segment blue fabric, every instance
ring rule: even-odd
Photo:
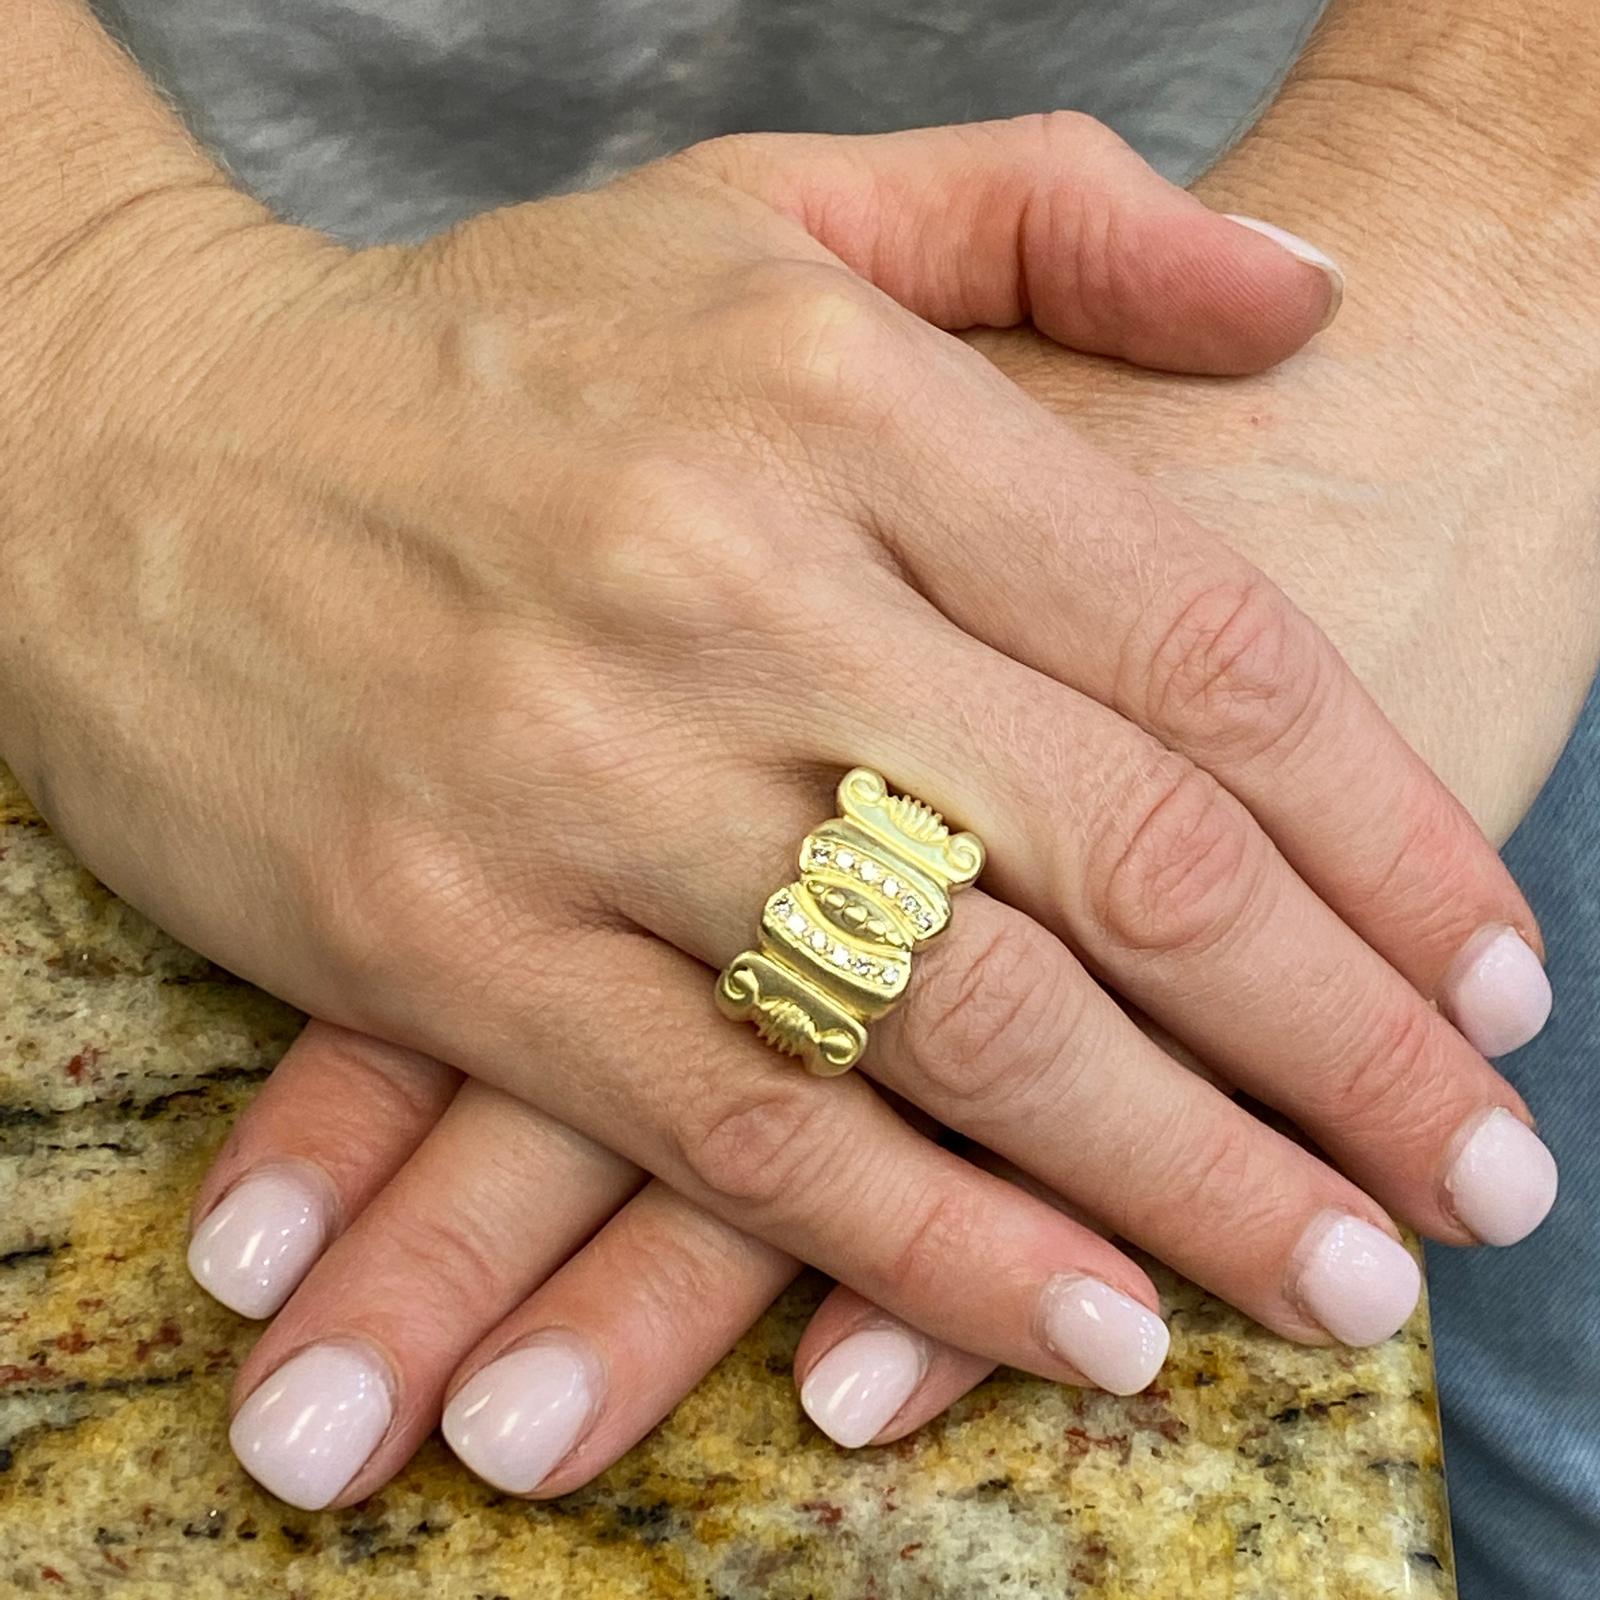
[[[1596,1600],[1600,1595],[1600,1087],[1600,744],[1600,687],[1597,681],[1575,735],[1541,797],[1507,846],[1505,856],[1544,926],[1556,1007],[1544,1034],[1501,1065],[1527,1099],[1561,1168],[1561,1192],[1550,1218],[1534,1236],[1509,1251],[1429,1249],[1430,1283],[1445,1429],[1446,1460],[1462,1600]]]

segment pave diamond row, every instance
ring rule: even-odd
[[[881,863],[870,856],[824,839],[811,839],[806,863],[812,867],[828,867],[853,876],[899,906],[921,933],[930,933],[934,926],[934,918],[919,896],[906,887],[903,882]]]
[[[775,897],[772,906],[775,916],[795,939],[840,969],[892,989],[902,982],[906,969],[898,963],[876,961],[854,952],[805,915],[791,896],[785,892]]]

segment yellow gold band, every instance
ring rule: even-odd
[[[760,949],[743,951],[722,972],[715,987],[718,1007],[728,1018],[750,1021],[768,1044],[799,1059],[818,1076],[842,1073],[858,1063],[867,1044],[867,1024],[898,1005],[908,986],[913,954],[948,927],[952,894],[974,882],[983,867],[984,848],[974,833],[952,833],[937,812],[911,797],[891,794],[882,775],[858,767],[846,774],[837,790],[840,814],[806,836],[799,853],[800,877],[769,897],[761,919]]]

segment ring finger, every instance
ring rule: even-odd
[[[1240,803],[1211,777],[1104,707],[1002,657],[939,620],[931,638],[907,618],[903,636],[923,642],[872,672],[873,695],[847,695],[857,662],[810,686],[819,767],[848,764],[864,742],[915,793],[952,804],[989,842],[992,891],[1075,951],[1128,998],[1242,1089],[1291,1116],[1370,1193],[1421,1231],[1451,1243],[1512,1243],[1538,1224],[1554,1199],[1555,1170],[1520,1098],[1502,1076],[1295,873]],[[680,882],[627,908],[643,923],[712,964],[737,950],[761,890],[750,881],[744,910],[732,894],[705,895],[680,872]],[[1026,1166],[1038,1166],[1012,1145],[1030,1134],[1020,1125],[1009,1136],[963,1128]],[[891,1079],[903,1094],[948,1121],[937,1083],[931,1103],[917,1082]],[[773,817],[771,859],[781,863],[780,821]],[[1020,1021],[1035,1023],[1039,1006],[1021,1006]],[[788,796],[784,821],[807,802]],[[959,965],[978,951],[939,955]],[[874,1070],[896,1070],[880,1050]],[[915,990],[904,1014],[920,1010]]]

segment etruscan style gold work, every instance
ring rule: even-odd
[[[760,949],[741,952],[720,975],[716,989],[717,1006],[730,1018],[751,1021],[766,1042],[801,1059],[812,1073],[832,1076],[855,1066],[867,1045],[867,1023],[893,1009],[907,990],[913,953],[942,932],[951,920],[950,895],[974,882],[983,866],[984,848],[974,833],[952,833],[938,813],[914,798],[891,794],[882,775],[857,767],[845,775],[837,790],[840,814],[805,837],[799,856],[800,876],[768,898],[761,918]]]

